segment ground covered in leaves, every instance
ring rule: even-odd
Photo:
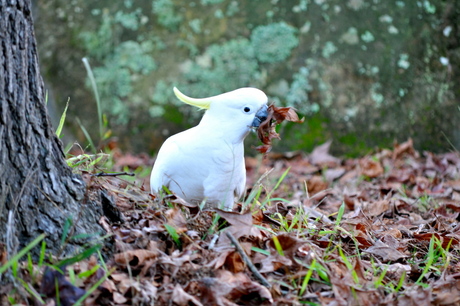
[[[97,254],[65,267],[66,277],[43,267],[33,282],[25,262],[21,267],[24,281],[31,289],[42,293],[43,301],[48,304],[70,305],[91,288],[93,293],[83,301],[87,305],[337,305],[444,305],[460,303],[459,223],[460,201],[460,155],[456,152],[436,155],[426,152],[415,152],[411,140],[360,158],[343,160],[328,154],[330,142],[318,147],[310,154],[295,152],[280,154],[271,153],[264,158],[247,158],[248,186],[247,198],[236,206],[234,212],[204,211],[171,195],[156,197],[148,194],[148,178],[128,183],[120,177],[98,177],[84,172],[89,188],[89,197],[102,194],[105,216],[99,221],[110,235],[114,253],[103,260]],[[115,170],[133,169],[149,163],[148,158],[128,155],[115,156]],[[50,284],[59,284],[61,292],[57,298],[55,290],[44,290]],[[38,302],[28,290],[21,297],[32,303]]]

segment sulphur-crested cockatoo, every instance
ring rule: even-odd
[[[258,126],[267,118],[267,97],[261,90],[254,88],[243,88],[207,98],[201,99],[190,98],[181,93],[178,89],[174,87],[174,92],[179,99],[186,103],[206,110],[199,124],[192,128],[169,137],[163,144],[159,151],[153,167],[150,181],[152,193],[157,193],[164,186],[185,200],[192,203],[201,203],[204,199],[209,206],[231,210],[234,203],[245,192],[246,174],[244,159],[244,139],[253,128]]]

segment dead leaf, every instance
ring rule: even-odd
[[[337,158],[329,154],[329,150],[332,143],[332,140],[330,140],[325,143],[321,145],[316,147],[312,152],[309,157],[311,163],[315,165],[318,165],[322,167],[326,167],[333,168],[340,164],[340,159]]]
[[[329,185],[327,181],[324,180],[322,176],[316,175],[314,176],[312,176],[307,182],[307,186],[309,194],[312,196],[321,192],[327,189]]]
[[[246,266],[239,253],[237,252],[231,252],[226,258],[225,265],[231,272],[236,273],[244,271]]]
[[[404,154],[407,154],[413,156],[417,156],[417,154],[414,148],[413,147],[413,141],[410,137],[407,141],[401,144],[395,143],[394,146],[393,155],[393,159],[396,159],[400,157]]]
[[[389,210],[390,206],[390,204],[389,200],[380,200],[382,201],[378,201],[370,203],[365,204],[362,209],[364,213],[368,216],[378,216],[384,213]]]
[[[365,250],[364,251],[364,252],[372,254],[381,257],[384,262],[390,261],[394,262],[402,258],[406,258],[408,256],[400,252],[393,247],[391,247],[379,240],[377,240],[374,245]]]
[[[185,292],[182,287],[178,284],[174,287],[174,289],[172,295],[172,301],[178,305],[188,305],[193,304],[191,305],[201,306],[203,305],[198,299],[191,295]]]
[[[114,258],[116,263],[122,266],[127,266],[128,264],[133,267],[137,267],[145,264],[148,260],[157,258],[158,254],[157,252],[149,251],[141,249],[137,249],[139,250],[131,250],[117,254],[115,254]]]
[[[216,208],[217,213],[223,218],[233,225],[225,229],[225,231],[229,231],[236,239],[238,239],[243,236],[249,237],[262,238],[261,231],[257,227],[253,226],[253,217],[251,212],[249,211],[243,214],[232,212],[224,211]],[[232,245],[224,231],[220,236],[218,245],[221,249]]]
[[[279,134],[275,131],[275,126],[286,120],[287,121],[302,123],[305,119],[299,119],[298,115],[294,109],[290,107],[275,107],[274,105],[270,105],[267,110],[268,114],[266,120],[261,123],[257,130],[257,134],[263,145],[256,147],[259,152],[264,154],[270,152],[272,139],[277,138],[279,139]]]
[[[117,292],[113,292],[113,296],[112,297],[114,302],[118,304],[123,304],[127,302],[129,300],[121,294]]]
[[[361,170],[361,174],[367,177],[371,178],[375,178],[382,175],[384,172],[384,170],[382,166],[379,161],[376,161],[369,158],[362,158],[359,163]]]
[[[181,210],[177,208],[173,208],[166,211],[164,214],[167,219],[167,223],[175,229],[178,234],[181,234],[187,231],[187,222]]]

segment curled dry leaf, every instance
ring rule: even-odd
[[[268,153],[271,149],[271,141],[275,138],[279,139],[279,135],[275,129],[277,125],[284,121],[288,121],[300,123],[304,122],[304,118],[301,119],[300,120],[294,108],[288,107],[276,107],[273,105],[268,106],[268,112],[267,119],[261,123],[257,130],[257,134],[263,145],[256,147],[256,149],[261,153]]]

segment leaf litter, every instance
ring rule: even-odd
[[[322,305],[444,305],[460,303],[460,157],[458,153],[433,154],[414,150],[412,140],[408,141],[363,157],[352,159],[340,159],[329,154],[330,141],[318,147],[310,154],[270,154],[258,161],[247,158],[248,181],[254,184],[248,191],[249,203],[238,203],[234,212],[203,210],[172,195],[156,197],[146,192],[148,181],[131,183],[117,177],[87,177],[88,199],[98,200],[103,192],[122,217],[102,217],[100,222],[110,235],[113,245],[104,262],[110,274],[95,266],[102,263],[94,256],[63,268],[63,274],[43,270],[36,287],[48,306],[56,302],[56,291],[50,289],[55,282],[62,289],[60,303],[71,304],[100,279],[107,277],[85,301],[85,305],[296,305],[307,303]],[[71,283],[69,270],[79,273],[96,268],[96,273]],[[249,265],[225,234],[231,233],[249,259]],[[277,189],[273,188],[286,169],[291,169]],[[256,269],[270,285],[265,287],[251,268]],[[22,267],[25,281],[30,282],[30,277]],[[129,164],[137,163],[130,155]],[[250,198],[251,192],[261,195]],[[29,303],[37,301],[30,297]]]

